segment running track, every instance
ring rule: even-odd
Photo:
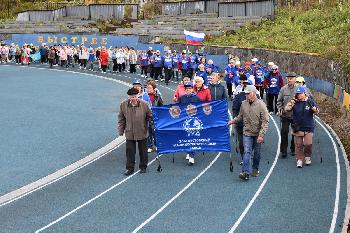
[[[124,137],[115,138],[116,120],[119,103],[126,97],[125,93],[133,79],[140,76],[126,74],[108,75],[96,75],[86,71],[62,71],[36,67],[0,66],[1,116],[1,155],[0,232],[308,232],[342,232],[347,200],[347,166],[341,145],[322,123],[317,123],[312,166],[297,170],[293,156],[283,160],[278,157],[279,133],[279,119],[272,115],[265,143],[262,148],[261,175],[245,183],[238,179],[240,169],[238,156],[234,154],[234,172],[229,171],[229,155],[225,153],[197,155],[195,167],[187,167],[183,154],[176,154],[174,164],[171,155],[162,155],[161,160],[163,171],[158,174],[154,153],[150,153],[148,173],[142,175],[137,173],[129,177],[122,176],[125,160]],[[170,103],[175,83],[165,86],[160,82],[159,88],[166,103]],[[36,116],[31,119],[23,120],[23,116]]]

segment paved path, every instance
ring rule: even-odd
[[[318,232],[341,232],[347,198],[347,173],[342,151],[334,137],[330,135],[327,129],[318,123],[315,136],[312,166],[299,169],[295,167],[294,157],[290,156],[286,159],[278,158],[279,132],[279,119],[272,115],[266,140],[262,147],[261,176],[252,179],[248,182],[243,182],[237,177],[240,169],[238,156],[234,156],[234,173],[229,172],[229,155],[225,153],[209,153],[197,156],[195,166],[188,167],[182,153],[176,154],[174,164],[171,155],[161,156],[163,171],[158,174],[154,153],[150,154],[148,174],[135,174],[127,178],[122,175],[125,162],[125,146],[122,140],[112,146],[110,150],[88,163],[74,169],[66,176],[10,202],[0,204],[0,232],[163,232]],[[80,151],[93,152],[112,141],[115,134],[115,122],[120,100],[124,98],[127,86],[136,77],[129,74],[105,75],[99,76],[121,81],[117,83],[94,76],[61,71],[24,67],[0,66],[1,98],[8,100],[16,91],[26,90],[25,95],[15,94],[22,98],[26,97],[35,104],[38,99],[46,99],[56,105],[55,98],[67,105],[70,100],[89,99],[89,103],[100,107],[102,114],[90,116],[84,112],[75,117],[73,111],[84,111],[84,105],[77,104],[79,108],[68,108],[67,112],[72,111],[72,126],[76,123],[92,127],[89,132],[94,132],[94,125],[85,122],[94,122],[102,128],[99,134],[88,134],[69,128],[61,132],[62,148],[71,151],[69,155],[63,156],[58,149],[52,150],[51,146],[45,147],[53,158],[49,159],[36,155],[37,147],[28,151],[27,160],[34,158],[35,165],[25,163],[17,167],[12,165],[20,162],[19,153],[10,155],[10,150],[12,141],[22,135],[20,133],[11,140],[7,139],[9,129],[0,133],[2,141],[1,148],[1,175],[9,174],[12,169],[16,169],[17,178],[1,180],[2,195],[38,179],[81,159]],[[12,118],[10,114],[18,114],[21,105],[2,100],[1,108],[6,110],[1,119],[15,119],[20,125],[22,118]],[[160,82],[159,86],[166,103],[170,103],[175,83],[165,86]],[[58,89],[47,90],[48,81],[54,86],[73,95],[68,99],[62,99],[60,92],[54,93]],[[73,131],[80,139],[76,141],[64,141],[67,133]],[[48,136],[43,132],[38,132],[38,136],[32,142],[42,141],[44,146]],[[5,84],[14,86],[13,91],[6,92]],[[18,71],[23,71],[24,77],[13,75]],[[88,108],[91,114],[98,112],[95,108]],[[41,72],[46,73],[48,78],[40,78]],[[51,107],[46,104],[41,104],[45,109]],[[46,123],[45,128],[50,127],[50,122]],[[14,136],[17,129],[12,127]],[[82,148],[75,149],[76,144]],[[27,149],[23,146],[19,146],[23,150]],[[21,174],[27,174],[24,178]]]

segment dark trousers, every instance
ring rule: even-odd
[[[140,160],[139,167],[140,169],[144,169],[147,168],[148,161],[147,144],[147,137],[146,139],[140,140],[126,140],[126,159],[127,157],[126,165],[126,169],[129,170],[134,170],[135,164],[136,144],[137,142],[138,146]]]
[[[236,125],[237,141],[238,139],[239,148],[239,152],[241,156],[242,160],[243,158],[244,152],[243,137],[243,127],[237,127]]]
[[[281,117],[282,124],[281,133],[281,139],[280,152],[283,153],[287,153],[288,143],[288,138],[290,125],[292,124],[293,120],[285,117]],[[294,136],[292,134],[292,137],[290,146],[290,150],[293,154],[295,151]]]
[[[120,63],[118,63],[117,66],[119,72],[122,72],[122,64]]]
[[[113,59],[113,71],[116,72],[117,70],[117,63],[116,59]]]
[[[17,62],[18,64],[21,63],[21,56],[19,55],[15,55],[16,64]]]
[[[136,64],[130,64],[130,73],[136,73]]]
[[[228,96],[231,97],[232,97],[233,93],[232,88],[232,83],[228,83],[227,81],[226,86],[227,84]]]
[[[141,66],[141,75],[143,75],[147,76],[148,70],[148,65],[146,66]]]
[[[267,94],[268,110],[270,112],[272,112],[277,113],[278,109],[277,108],[277,102],[278,94]]]
[[[158,80],[158,76],[160,78],[161,73],[162,69],[162,67],[156,67],[152,68],[154,69],[154,79],[157,80]]]
[[[264,87],[262,86],[256,86],[257,90],[260,92],[260,96],[263,101],[264,93]]]
[[[165,79],[165,83],[169,83],[169,80],[171,80],[173,72],[174,71],[170,68],[164,68]]]

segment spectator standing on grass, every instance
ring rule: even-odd
[[[281,117],[281,136],[280,151],[282,159],[287,157],[288,139],[289,133],[289,129],[293,122],[293,115],[291,111],[285,111],[285,108],[288,103],[293,99],[295,94],[295,90],[296,74],[293,72],[286,74],[287,82],[287,84],[281,88],[280,92],[279,93],[277,101],[278,113],[277,115]],[[291,138],[290,149],[292,156],[294,156],[295,152],[294,139],[293,134]]]
[[[243,101],[239,111],[239,115],[231,121],[229,121],[229,125],[237,123],[243,121],[243,134],[244,154],[243,158],[242,171],[239,175],[239,178],[243,180],[249,180],[250,174],[255,177],[259,176],[259,167],[261,154],[260,149],[261,149],[261,145],[264,141],[264,138],[268,128],[269,118],[267,109],[265,103],[257,98],[256,93],[257,91],[254,85],[249,85],[245,87],[244,92],[246,96],[246,100]],[[252,155],[253,157],[252,169],[250,164]]]
[[[319,111],[317,106],[313,99],[307,97],[305,88],[299,85],[295,90],[295,98],[289,101],[285,107],[285,112],[292,112],[293,116],[293,133],[295,144],[296,157],[297,167],[302,168],[304,161],[306,166],[311,165],[312,146],[314,127],[314,114],[317,114]]]
[[[139,90],[133,87],[128,90],[128,99],[124,101],[120,104],[120,110],[118,116],[118,127],[119,135],[121,136],[125,134],[126,140],[126,170],[124,173],[124,175],[128,176],[134,173],[135,161],[136,147],[136,143],[138,146],[140,161],[139,165],[140,173],[146,173],[147,163],[148,165],[147,141],[149,125],[151,121],[152,115],[149,105],[143,101],[138,98]]]

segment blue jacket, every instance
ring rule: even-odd
[[[232,107],[232,116],[233,118],[239,115],[241,105],[244,100],[246,100],[245,93],[243,92],[241,92],[236,95],[235,96],[233,100]],[[243,121],[236,123],[236,127],[242,128],[243,130]]]
[[[145,66],[149,65],[149,56],[146,54],[144,53],[140,55],[140,60],[141,60],[140,64],[141,66]]]
[[[270,72],[268,76],[266,77],[264,81],[264,85],[267,91],[267,94],[271,94],[278,95],[282,86],[283,86],[283,81],[281,75],[278,73],[273,74],[275,73]]]
[[[236,68],[233,66],[228,65],[225,70],[228,73],[225,76],[224,81],[225,79],[226,83],[234,83],[234,78],[236,75]],[[232,74],[233,75],[230,79],[229,74]]]
[[[191,59],[187,56],[186,55],[183,59],[182,57],[182,55],[179,59],[179,61],[181,64],[181,69],[184,70],[188,70],[188,67],[189,69]]]
[[[200,98],[195,94],[197,93],[193,93],[190,95],[186,95],[188,94],[183,95],[179,98],[179,102],[182,103],[192,103],[201,102]]]
[[[314,132],[314,125],[313,112],[311,109],[312,107],[317,106],[313,99],[309,98],[305,101],[297,101],[294,106],[293,109],[293,123],[298,125],[300,126],[300,130],[304,132]]]
[[[46,48],[42,47],[40,47],[39,51],[42,56],[44,55],[44,56],[48,55],[48,50]]]
[[[163,57],[163,60],[164,68],[173,68],[174,65],[172,57]]]
[[[208,86],[208,75],[206,71],[197,71],[196,74],[196,76],[198,76],[202,77],[204,81],[204,85]]]
[[[150,108],[152,107],[152,103],[147,93],[146,92],[142,92],[144,93],[140,96],[139,95],[139,99],[143,100],[143,101],[147,102]]]
[[[159,56],[156,55],[152,57],[152,61],[153,67],[158,68],[163,67],[163,60],[162,56],[159,55]]]

